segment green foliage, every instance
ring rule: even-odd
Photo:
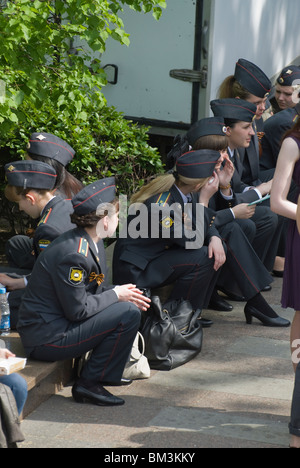
[[[158,19],[165,5],[165,0],[40,0],[8,0],[0,2],[0,68],[2,81],[0,87],[0,137],[24,118],[23,111],[20,107],[23,102],[33,103],[38,107],[48,98],[60,108],[68,104],[69,114],[78,114],[98,88],[98,99],[104,103],[104,99],[100,92],[101,88],[106,84],[106,76],[101,68],[100,55],[105,49],[106,40],[111,37],[125,45],[129,45],[129,34],[125,32],[123,22],[117,15],[125,4],[138,11],[153,12],[154,17]],[[74,48],[74,41],[82,46]],[[94,59],[96,51],[99,59]]]
[[[100,57],[105,48],[106,40],[111,37],[125,45],[129,45],[129,36],[124,30],[124,25],[118,14],[126,4],[133,9],[146,13],[151,11],[157,19],[165,6],[165,0],[24,0],[0,1],[0,104],[0,133],[1,147],[7,147],[19,154],[24,152],[24,145],[31,131],[42,130],[55,133],[66,139],[76,150],[78,155],[72,169],[86,181],[99,176],[122,169],[124,174],[135,173],[142,179],[149,169],[150,174],[160,169],[157,153],[147,145],[146,130],[128,124],[116,111],[108,109],[101,89],[106,83],[106,77],[101,65]],[[133,189],[137,182],[133,181],[128,189]]]
[[[125,46],[129,46],[129,37],[118,15],[125,5],[143,13],[151,12],[157,20],[166,6],[166,0],[0,0],[0,163],[1,178],[3,182],[3,165],[24,155],[29,135],[36,131],[46,131],[57,135],[69,142],[76,152],[76,157],[68,169],[81,180],[87,183],[104,176],[119,175],[118,184],[120,191],[129,195],[149,176],[162,171],[159,153],[148,145],[147,129],[138,127],[127,121],[114,109],[108,108],[101,90],[107,81],[100,60],[108,38],[112,37]]]
[[[82,115],[79,120],[70,119],[66,123],[64,110],[60,112],[48,101],[39,110],[32,106],[23,107],[23,111],[26,116],[25,121],[19,124],[18,128],[8,134],[2,140],[2,144],[6,149],[5,162],[12,161],[12,158],[17,159],[25,155],[29,135],[36,131],[44,131],[55,134],[68,142],[76,152],[74,159],[68,166],[68,170],[85,183],[90,183],[102,177],[116,176],[118,188],[121,193],[130,195],[143,184],[144,180],[153,175],[163,171],[163,165],[159,154],[157,150],[148,145],[147,128],[138,126],[124,119],[122,115],[113,108],[104,106],[100,109],[92,102],[80,112],[85,114],[85,122]]]

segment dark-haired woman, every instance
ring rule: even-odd
[[[19,313],[18,329],[27,355],[34,359],[45,361],[55,361],[76,358],[92,350],[91,356],[84,366],[79,379],[75,384],[72,391],[74,399],[78,402],[88,401],[98,405],[122,405],[124,400],[109,393],[103,386],[120,384],[126,362],[140,323],[140,310],[148,309],[150,300],[144,297],[134,284],[113,287],[107,284],[105,259],[98,250],[97,245],[99,240],[113,235],[118,225],[118,204],[115,200],[115,187],[114,178],[99,181],[86,187],[72,199],[74,210],[72,220],[78,227],[64,234],[55,240],[38,259],[23,298]]]
[[[226,186],[230,183],[233,175],[232,164],[227,154],[228,140],[225,123],[222,117],[216,117],[199,120],[190,130],[187,135],[188,140],[195,150],[207,148],[220,152],[221,156],[220,160],[226,163],[216,167],[218,178],[218,193],[211,198],[213,185],[208,185],[202,189],[202,197],[207,193],[206,205],[216,210],[215,225],[227,247],[227,260],[218,279],[218,286],[214,291],[210,303],[211,308],[218,310],[226,310],[226,304],[221,308],[223,300],[217,293],[217,288],[230,297],[241,295],[246,300],[245,311],[247,323],[252,323],[252,317],[258,318],[265,326],[289,326],[290,322],[277,316],[275,312],[264,299],[260,292],[273,280],[251,246],[256,233],[255,225],[251,220],[255,212],[255,206],[251,206],[247,203],[238,204],[226,209],[218,209],[218,197],[221,197],[221,187]]]
[[[66,199],[71,199],[83,188],[83,184],[67,171],[66,167],[73,159],[75,155],[74,149],[66,142],[55,135],[49,133],[42,132],[38,133],[33,133],[30,137],[27,149],[26,159],[32,159],[47,163],[52,166],[55,170],[57,177],[55,188],[62,197]]]
[[[274,173],[274,169],[266,170],[261,171],[260,164],[260,158],[262,154],[261,143],[264,136],[264,124],[263,115],[266,109],[266,105],[269,93],[271,89],[271,82],[265,73],[255,64],[245,59],[239,59],[236,65],[234,75],[229,76],[224,80],[219,89],[219,99],[237,98],[256,105],[256,117],[252,124],[254,130],[249,147],[245,149],[241,148],[239,150],[241,158],[243,162],[243,173],[241,177],[243,182],[248,184],[257,186],[264,182],[271,183]],[[278,231],[280,231],[278,249],[277,255],[274,260],[272,267],[275,276],[282,276],[284,263],[286,236],[286,223],[284,219],[278,217]],[[266,206],[269,203],[265,202]]]
[[[30,137],[27,147],[27,152],[26,159],[39,161],[47,164],[54,168],[57,175],[54,189],[55,191],[54,196],[66,199],[70,199],[83,188],[83,184],[79,181],[66,170],[66,165],[71,162],[75,154],[74,149],[66,142],[55,135],[49,133],[42,132],[38,133],[33,133]],[[32,238],[33,234],[29,236],[25,235],[13,236],[6,244],[6,255],[9,266],[12,268],[13,272],[22,274],[24,269],[26,274],[31,271],[34,265],[35,260],[33,244]],[[6,272],[11,271],[6,268]],[[44,239],[47,241],[47,237]]]

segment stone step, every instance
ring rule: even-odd
[[[71,381],[74,376],[74,361],[72,360],[57,362],[44,362],[28,359],[26,367],[22,371],[18,372],[26,379],[28,387],[28,397],[23,412],[22,417],[25,418],[32,412],[42,403],[52,396],[59,392],[67,383]],[[18,357],[25,357],[25,353],[19,336],[17,332],[12,332],[9,336],[1,337],[2,340],[5,341],[5,346]]]

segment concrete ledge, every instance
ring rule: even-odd
[[[28,384],[28,398],[23,411],[23,418],[25,418],[41,404],[53,395],[57,394],[65,385],[71,381],[74,375],[73,361],[67,361],[48,363],[37,361],[29,360],[25,369],[20,373],[26,380]]]
[[[41,404],[53,395],[57,393],[68,383],[74,378],[74,360],[63,361],[59,362],[45,362],[28,359],[25,369],[19,372],[25,379],[27,381],[28,389],[28,398],[24,408],[22,417],[25,418]],[[17,332],[12,332],[9,336],[0,338],[4,341],[7,348],[19,357],[25,357],[25,353],[19,336]]]

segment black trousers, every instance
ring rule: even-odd
[[[218,277],[219,273],[213,269],[215,259],[208,259],[208,248],[205,246],[200,249],[190,250],[179,248],[174,248],[167,250],[158,258],[150,263],[145,270],[141,272],[135,277],[130,277],[130,267],[128,270],[128,281],[132,281],[140,288],[155,288],[175,283],[173,290],[169,299],[179,299],[183,298],[190,301],[194,309],[202,309],[207,307]],[[173,272],[164,282],[160,278],[160,266],[165,262],[170,266]]]
[[[241,219],[235,220],[245,232],[245,225],[255,223],[256,233],[254,238],[252,241],[252,246],[255,251],[269,272],[273,271],[273,266],[278,249],[283,227],[283,219],[271,211],[269,207],[265,206],[257,206],[254,216],[248,220]]]
[[[226,262],[222,268],[221,274],[218,279],[218,286],[245,297],[247,301],[255,296],[273,281],[273,279],[256,253],[244,232],[242,230],[239,224],[235,222],[231,222],[220,228],[219,231],[227,248],[227,253]]]
[[[109,307],[100,313],[84,321],[76,323],[71,323],[64,337],[60,340],[56,342],[36,347],[30,354],[30,357],[38,360],[52,362],[79,357],[92,350],[91,358],[85,364],[81,373],[81,377],[92,382],[99,383],[107,381],[112,382],[119,382],[122,377],[125,365],[130,354],[132,346],[140,324],[140,310],[133,304],[124,302],[120,302]]]
[[[8,240],[6,244],[5,251],[8,263],[10,267],[15,268],[27,270],[32,270],[35,261],[35,257],[32,253],[33,249],[33,240],[27,236],[23,235],[17,235]]]

